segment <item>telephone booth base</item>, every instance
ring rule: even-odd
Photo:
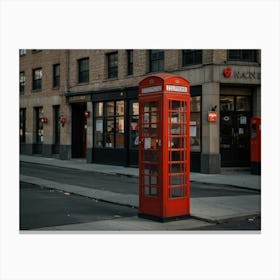
[[[190,215],[184,215],[168,217],[164,217],[156,216],[148,214],[142,213],[138,213],[138,217],[141,218],[150,220],[163,223],[168,222],[183,220],[189,219],[190,217]]]

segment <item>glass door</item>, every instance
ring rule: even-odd
[[[221,96],[220,107],[220,142],[221,164],[223,166],[248,166],[250,163],[250,123],[251,113],[250,109],[251,105],[250,100],[250,96]]]

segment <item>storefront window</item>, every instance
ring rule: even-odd
[[[237,96],[236,99],[236,110],[239,111],[250,111],[251,108],[249,107],[251,106],[250,101],[250,96]]]
[[[41,107],[37,107],[36,109],[35,107],[36,121],[36,144],[42,144],[43,142],[43,137],[44,133],[43,128],[43,124],[42,120],[43,116],[43,108]]]
[[[224,111],[222,112],[229,111],[234,111],[234,97],[232,96],[221,96],[220,99],[220,111]]]
[[[20,143],[25,143],[26,126],[26,110],[25,108],[21,108],[20,111]]]
[[[99,102],[95,104],[95,139],[94,144],[96,148],[103,148],[101,147],[110,148],[124,148],[124,100],[121,101],[117,101]]]
[[[53,105],[54,122],[54,127],[53,125],[54,131],[54,144],[59,145],[60,143],[60,125],[61,127],[60,120],[60,106],[58,105],[54,106]]]
[[[191,112],[190,131],[190,147],[192,152],[200,152],[201,150],[201,140],[200,142],[201,136],[201,116],[200,118],[201,112],[201,96],[194,96],[192,97],[191,98]]]
[[[132,101],[130,105],[131,106],[130,110],[131,114],[129,120],[130,124],[129,131],[129,140],[130,138],[129,144],[129,148],[132,149],[138,149],[139,140],[138,135],[138,130],[139,112],[139,105],[138,101]]]

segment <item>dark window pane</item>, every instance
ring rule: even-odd
[[[150,50],[150,72],[156,72],[163,71],[164,69],[164,51],[162,50]]]
[[[250,97],[248,96],[237,96],[236,99],[236,110],[239,111],[250,111],[251,104],[250,103]]]
[[[20,93],[23,93],[25,89],[25,73],[24,72],[20,72]]]
[[[183,60],[182,65],[184,66],[198,64],[202,64],[202,50],[195,50],[191,49],[189,50],[183,50]]]
[[[133,73],[133,50],[128,50],[127,53],[127,75],[132,75]]]
[[[53,105],[54,121],[54,144],[58,145],[59,143],[60,145],[60,106],[58,105],[54,106]]]
[[[89,82],[89,59],[87,58],[83,59],[78,60],[79,73],[78,78],[78,82],[80,83],[84,83]]]
[[[108,69],[108,78],[117,78],[118,76],[118,53],[116,52],[117,53],[112,53],[107,55]]]
[[[229,50],[228,53],[228,60],[248,61],[255,62],[257,58],[256,51],[257,50]]]
[[[40,68],[36,69],[33,69],[33,82],[32,89],[34,90],[43,88],[42,87],[42,69]]]
[[[59,87],[60,85],[60,65],[58,64],[54,65],[53,66],[53,87]]]
[[[26,125],[26,109],[24,108],[25,109],[20,109],[20,143],[25,143]]]

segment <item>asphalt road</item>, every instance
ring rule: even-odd
[[[117,219],[125,217],[132,217],[138,215],[138,210],[134,208],[126,207],[103,202],[73,194],[66,193],[66,192],[43,188],[37,185],[21,182],[20,185],[20,230],[37,230],[49,227],[84,223],[96,221]],[[252,216],[245,219],[228,221],[221,224],[210,224],[206,226],[191,230],[205,231],[209,232],[214,231],[243,230],[261,230],[261,218]]]
[[[119,176],[106,174],[106,175],[94,172],[91,172],[51,166],[20,162],[20,173],[26,175],[67,184],[76,185],[84,187],[110,191],[119,193],[132,194],[138,194],[138,178],[123,176]],[[242,189],[225,185],[204,184],[204,183],[191,182],[191,198],[202,197],[233,196],[246,195],[259,194],[258,191]]]
[[[82,223],[108,219],[117,219],[123,217],[128,217],[137,215],[137,209],[112,204],[98,201],[97,200],[70,194],[61,191],[46,189],[37,185],[21,182],[20,185],[20,230],[26,230],[63,225]]]

